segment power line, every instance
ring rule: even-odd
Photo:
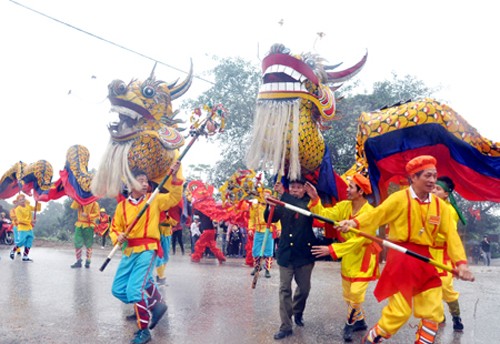
[[[186,71],[166,63],[144,54],[102,37],[82,29],[63,21],[46,14],[13,0],[8,0],[11,2],[30,11],[47,18],[80,32],[105,42],[119,48],[140,56],[149,60],[153,61],[170,68],[183,73],[188,74]],[[213,85],[216,83],[195,75],[193,77]]]

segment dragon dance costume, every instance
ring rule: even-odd
[[[158,194],[151,202],[144,215],[140,217],[127,236],[127,241],[124,245],[122,257],[115,275],[112,288],[112,294],[121,301],[128,304],[133,303],[139,330],[149,333],[147,329],[155,327],[158,318],[162,316],[167,308],[153,278],[153,273],[157,256],[163,257],[160,241],[160,233],[159,226],[161,213],[177,205],[182,198],[182,179],[175,182],[169,179],[165,185],[169,192],[165,194]],[[126,231],[128,227],[137,217],[139,213],[144,207],[151,195],[149,193],[137,200],[130,196],[118,204],[112,222],[110,234],[113,243],[117,242],[118,236]],[[179,169],[177,176],[181,173]]]
[[[75,247],[76,262],[70,267],[75,268],[81,268],[82,264],[82,249],[85,244],[86,250],[86,258],[85,267],[89,268],[91,263],[93,239],[96,223],[100,215],[99,208],[99,204],[95,201],[86,205],[82,205],[74,200],[70,206],[71,209],[77,210],[78,217],[75,223],[74,245]]]
[[[452,317],[454,331],[461,332],[464,327],[460,316],[459,293],[453,288],[453,275],[447,271],[437,268],[442,284],[442,289],[443,299],[448,305],[449,310]],[[435,190],[436,195],[444,199],[449,208],[451,213],[452,227],[449,231],[457,231],[457,226],[459,219],[465,224],[466,224],[465,218],[457,212],[456,204],[452,193],[454,189],[454,183],[447,177],[440,177],[436,183],[436,188]],[[438,234],[434,245],[430,248],[430,252],[433,258],[444,265],[453,268],[454,267],[447,252],[447,244],[445,239],[442,234]],[[436,190],[438,186],[448,195],[447,199],[441,196],[446,196],[446,194],[438,194]],[[449,183],[445,181],[448,179]]]
[[[168,215],[162,213],[159,227],[160,235],[160,243],[163,253],[163,257],[157,257],[155,265],[156,265],[156,271],[157,275],[156,280],[158,284],[164,285],[166,281],[165,273],[166,265],[169,260],[169,255],[171,243],[172,233],[172,229],[178,222]]]
[[[253,231],[253,242],[252,249],[253,265],[254,269],[252,274],[255,274],[260,267],[261,255],[261,250],[263,250],[263,257],[265,260],[266,277],[270,278],[270,270],[272,265],[274,249],[274,240],[273,235],[277,230],[281,231],[281,225],[279,222],[270,226],[269,233],[266,233],[267,222],[264,219],[264,214],[266,206],[261,203],[251,204],[249,211],[248,229]],[[265,246],[263,246],[265,241]]]
[[[384,338],[389,338],[403,326],[412,314],[421,319],[417,333],[416,343],[433,343],[438,329],[438,324],[443,318],[442,294],[441,281],[436,269],[431,265],[394,250],[389,250],[386,264],[375,289],[374,294],[379,302],[389,297],[389,303],[383,308],[381,317],[376,325],[371,329],[366,337],[369,342],[375,343],[379,342]],[[457,265],[466,264],[467,260],[460,238],[456,231],[450,230],[452,223],[449,208],[444,201],[430,194],[424,202],[417,197],[412,186],[408,189],[395,192],[377,207],[370,211],[361,214],[353,220],[361,231],[375,234],[376,229],[385,224],[389,224],[388,240],[419,254],[431,258],[429,249],[433,244],[438,233],[442,234],[448,243],[449,254],[452,261]],[[435,159],[431,157],[430,161],[426,157],[416,157],[407,164],[407,174],[412,175],[427,168],[435,167]]]
[[[17,206],[17,201],[14,200],[13,204],[14,206],[10,211],[9,213],[12,223],[13,232],[14,236],[14,244],[18,247],[16,251],[19,256],[20,254],[19,239],[17,227],[18,227],[18,224],[17,219],[15,214],[15,210]]]
[[[378,265],[378,255],[381,250],[379,245],[361,236],[359,236],[351,232],[337,234],[340,242],[329,245],[330,255],[335,259],[341,259],[341,270],[343,297],[348,306],[347,320],[346,325],[353,325],[359,322],[364,324],[365,313],[362,307],[369,282],[377,279],[379,274]],[[310,210],[315,213],[333,220],[337,221],[354,218],[373,209],[373,207],[367,202],[362,206],[356,214],[353,214],[352,201],[344,201],[337,203],[334,207],[324,208],[318,198],[318,202],[311,202],[310,206]],[[359,326],[366,329],[366,326]]]
[[[10,253],[10,258],[14,260],[14,255],[18,248],[24,246],[24,251],[22,260],[27,262],[32,261],[29,257],[29,253],[33,243],[34,238],[33,229],[33,212],[40,211],[41,207],[40,203],[36,203],[36,207],[31,206],[28,200],[26,200],[24,195],[19,194],[16,199],[17,203],[17,207],[15,209],[15,217],[17,220],[18,242],[14,246]]]

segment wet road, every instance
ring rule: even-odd
[[[8,247],[0,244],[0,343],[16,344],[37,343],[128,343],[136,329],[135,323],[125,321],[125,315],[132,313],[132,307],[121,303],[110,294],[111,284],[120,256],[116,255],[103,273],[98,270],[110,249],[102,250],[96,245],[91,269],[72,269],[68,267],[75,261],[71,247],[58,248],[34,247],[31,253],[34,263],[26,263],[18,259],[11,261],[8,256]],[[168,312],[152,332],[152,343],[279,343],[271,338],[279,328],[278,297],[278,270],[273,266],[271,279],[260,278],[256,289],[251,289],[250,267],[243,266],[243,259],[230,258],[222,266],[214,259],[203,259],[200,264],[191,263],[188,255],[182,255],[171,256],[167,271],[168,286],[161,288],[169,306]],[[500,284],[500,260],[496,260],[492,267],[472,266],[477,279],[474,283],[455,281],[456,289],[461,292],[460,302],[465,330],[462,334],[453,333],[451,322],[441,328],[436,343],[464,344],[481,343],[500,343]],[[341,285],[338,262],[318,261],[313,271],[312,288],[304,316],[305,327],[294,329],[294,335],[278,342],[283,343],[343,343],[342,330],[346,309],[341,297]],[[378,304],[372,295],[373,283],[369,288],[365,304],[368,325],[374,325],[384,303]],[[413,343],[416,321],[412,319],[388,343]],[[359,343],[362,333],[355,333],[354,343]]]

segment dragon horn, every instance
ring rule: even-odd
[[[175,84],[170,87],[169,86],[171,97],[171,99],[174,100],[180,97],[187,92],[190,87],[192,83],[193,75],[193,66],[192,59],[189,61],[191,62],[190,69],[188,75],[185,80],[181,83],[179,85],[175,86]]]
[[[152,79],[154,79],[154,73],[157,65],[157,61],[156,60],[152,70],[149,78]]]
[[[345,70],[336,72],[327,72],[328,78],[328,82],[331,83],[337,83],[345,81],[351,78],[357,74],[362,68],[366,62],[367,61],[368,51],[364,56],[358,63],[351,67]]]

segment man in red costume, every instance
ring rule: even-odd
[[[467,259],[461,240],[456,231],[451,230],[451,214],[445,202],[432,194],[437,178],[436,159],[428,154],[411,159],[405,167],[411,182],[410,187],[392,194],[376,208],[361,214],[354,219],[341,221],[338,228],[344,232],[348,232],[350,226],[373,235],[378,227],[389,224],[388,240],[416,253],[431,258],[429,247],[433,245],[438,233],[441,233],[448,243],[448,250],[451,260],[457,266],[458,278],[473,281],[474,277],[467,265]],[[434,343],[439,323],[443,318],[442,291],[440,278],[434,266],[395,250],[389,250],[386,263],[374,292],[379,302],[389,297],[388,304],[384,307],[380,318],[363,339],[362,343],[379,343],[395,334],[408,320],[413,313],[415,317],[421,319],[416,334],[415,343],[424,344]]]
[[[219,261],[221,263],[226,262],[226,258],[221,250],[216,245],[215,237],[216,233],[211,215],[218,211],[214,200],[212,196],[213,192],[213,186],[206,186],[200,181],[193,181],[188,184],[188,190],[194,190],[190,197],[193,209],[193,215],[199,217],[199,230],[201,234],[195,245],[195,251],[191,255],[191,261],[198,263],[201,259],[206,248],[208,247]]]

